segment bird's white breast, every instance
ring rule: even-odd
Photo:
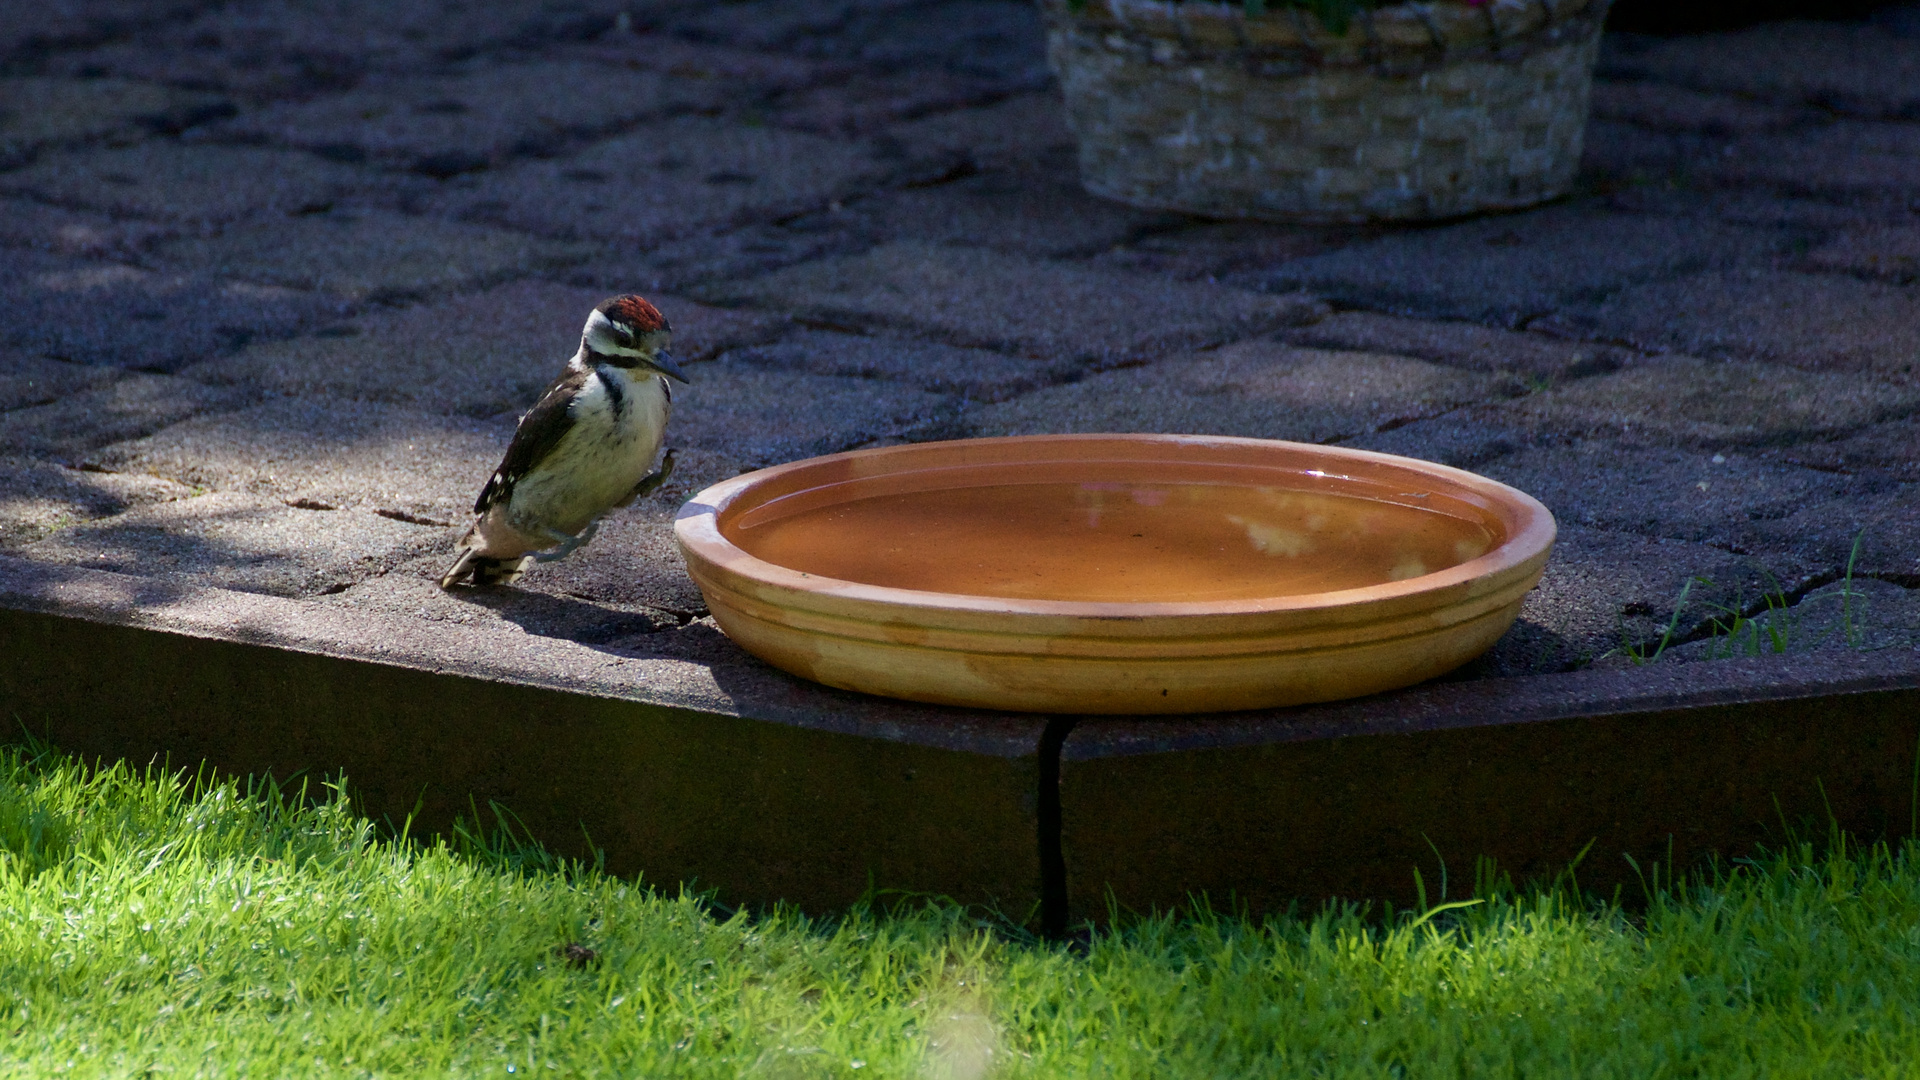
[[[536,520],[569,535],[576,533],[626,497],[649,472],[662,443],[670,406],[663,380],[655,374],[601,365],[583,387],[568,410],[573,423],[554,450],[515,484],[511,513],[515,521]]]

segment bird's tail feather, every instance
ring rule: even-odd
[[[475,548],[467,547],[460,550],[460,555],[439,580],[440,587],[447,590],[462,584],[481,586],[513,583],[519,579],[528,560],[525,556],[510,558],[500,558],[481,555]]]

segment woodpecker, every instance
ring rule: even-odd
[[[592,539],[602,515],[658,488],[671,475],[675,453],[669,448],[658,471],[648,472],[662,445],[671,405],[670,379],[688,380],[666,350],[672,336],[668,322],[650,302],[634,294],[603,300],[587,318],[579,348],[563,372],[519,421],[504,457],[476,499],[474,522],[458,544],[458,558],[439,580],[442,587],[512,583],[521,575],[529,558],[542,562],[562,559]]]

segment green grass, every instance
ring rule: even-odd
[[[1654,887],[1630,912],[1560,892],[1515,893],[1483,884],[1484,903],[1418,918],[1342,909],[1260,923],[1202,914],[1137,918],[1079,948],[1048,944],[939,903],[811,921],[791,913],[724,914],[690,896],[654,892],[471,830],[453,844],[383,839],[334,792],[312,806],[274,792],[120,767],[88,769],[48,752],[0,752],[0,1075],[447,1075],[876,1077],[1081,1076],[1149,1077],[1910,1076],[1920,1061],[1920,849],[1805,844],[1674,887]]]

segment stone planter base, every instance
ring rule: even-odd
[[[1139,206],[1217,216],[1324,222],[1437,218],[1538,203],[1566,192],[1577,169],[1606,0],[1522,3],[1504,0],[1480,9],[1448,3],[1381,9],[1336,38],[1295,8],[1247,17],[1236,4],[1093,0],[1077,12],[1063,0],[1041,0],[1049,20],[1049,50],[1079,142],[1082,179],[1091,192]]]

